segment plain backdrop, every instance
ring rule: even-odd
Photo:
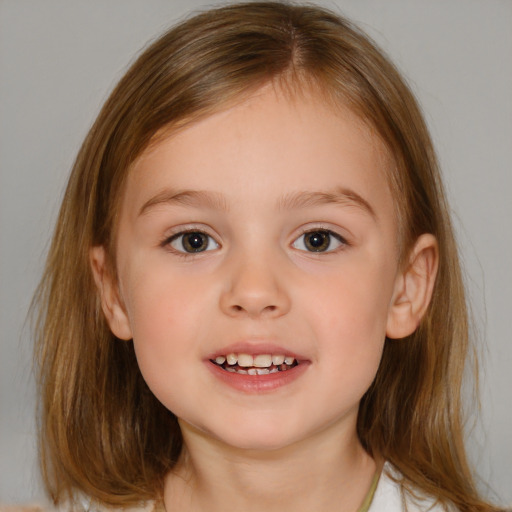
[[[24,318],[40,274],[66,178],[83,138],[112,87],[135,56],[148,41],[193,10],[217,3],[191,0],[0,0],[0,473],[0,503],[40,501],[43,497],[37,473],[34,416],[35,396],[31,371],[31,337]],[[483,480],[491,484],[483,491],[504,503],[512,504],[512,23],[512,2],[508,0],[334,0],[322,3],[356,20],[389,54],[408,79],[422,105],[440,157],[459,236],[484,358],[482,372],[482,415],[468,442],[472,460]]]

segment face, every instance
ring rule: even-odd
[[[118,294],[110,306],[112,329],[117,336],[133,340],[141,372],[156,397],[179,417],[182,429],[191,429],[237,448],[269,449],[287,446],[333,428],[355,431],[358,404],[376,374],[394,305],[398,278],[397,228],[386,173],[390,163],[380,142],[349,109],[335,111],[315,96],[293,101],[268,86],[236,106],[187,127],[150,147],[135,163],[129,175],[121,209],[117,244]]]

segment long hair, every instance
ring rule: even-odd
[[[315,88],[331,103],[347,105],[382,138],[395,162],[388,178],[396,206],[403,260],[419,234],[432,233],[439,243],[439,271],[431,303],[417,331],[404,340],[386,340],[383,357],[374,382],[361,401],[357,426],[360,442],[369,453],[391,461],[404,476],[404,488],[417,488],[463,511],[495,510],[479,499],[464,450],[461,388],[468,347],[468,315],[457,249],[434,150],[417,102],[393,65],[371,41],[348,21],[320,7],[272,2],[259,2],[230,5],[199,14],[165,33],[135,61],[110,96],[86,138],[74,164],[59,215],[44,274],[36,298],[38,309],[36,356],[40,402],[40,451],[43,476],[49,494],[57,504],[81,491],[106,505],[127,506],[156,496],[162,489],[164,476],[176,463],[183,444],[176,418],[149,391],[139,371],[131,342],[117,340],[109,329],[101,309],[89,262],[90,247],[104,245],[111,272],[115,275],[115,242],[120,199],[131,164],[160,133],[180,127],[236,103],[266,83],[276,82],[293,93],[305,88]]]

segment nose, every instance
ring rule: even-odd
[[[228,267],[224,289],[220,298],[220,308],[226,314],[233,317],[266,318],[276,318],[286,314],[290,308],[290,298],[285,288],[283,270],[276,261],[272,262],[262,256],[253,255],[252,257],[242,257],[237,261],[226,262]]]

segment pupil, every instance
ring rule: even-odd
[[[323,251],[327,249],[329,245],[329,234],[324,232],[314,232],[309,234],[306,238],[306,246],[312,251],[318,252]]]
[[[191,233],[184,237],[183,244],[186,251],[191,252],[200,252],[206,250],[205,241],[205,237],[203,234],[195,232],[197,233]]]

